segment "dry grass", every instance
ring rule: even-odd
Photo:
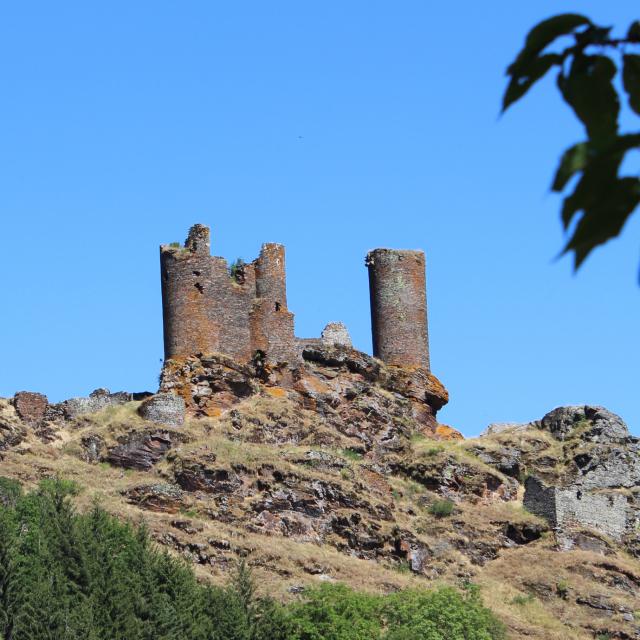
[[[111,446],[133,431],[151,431],[155,428],[137,416],[137,402],[110,408],[93,415],[82,417],[59,432],[57,441],[45,445],[31,433],[19,446],[3,453],[1,475],[16,478],[32,488],[42,476],[59,476],[74,480],[84,489],[76,499],[78,509],[88,509],[96,500],[110,513],[135,523],[144,521],[155,539],[173,539],[177,548],[193,543],[203,544],[213,559],[211,564],[193,566],[201,579],[222,583],[239,554],[246,555],[254,568],[262,591],[283,600],[291,597],[290,588],[336,580],[367,591],[386,592],[409,587],[430,587],[441,583],[458,584],[465,578],[481,585],[484,602],[507,623],[513,638],[585,640],[594,636],[583,631],[603,614],[575,603],[576,594],[608,596],[614,604],[633,610],[639,608],[632,594],[615,585],[628,580],[640,586],[640,562],[619,552],[609,557],[581,551],[557,553],[552,535],[525,546],[499,549],[499,557],[481,566],[472,562],[460,544],[495,543],[504,523],[543,524],[541,520],[524,510],[520,501],[459,502],[451,517],[439,519],[428,513],[428,505],[438,497],[417,482],[398,476],[374,473],[370,459],[344,453],[354,442],[332,431],[330,440],[313,413],[293,405],[285,398],[253,397],[235,406],[244,421],[240,430],[232,426],[230,415],[187,422],[182,428],[168,429],[175,444],[165,459],[146,472],[124,470],[104,464],[91,464],[83,460],[82,438],[94,433]],[[295,475],[303,485],[319,479],[367,501],[371,505],[392,505],[393,521],[378,521],[380,535],[394,536],[394,528],[408,532],[432,553],[425,576],[399,570],[391,561],[361,560],[326,543],[322,545],[247,529],[252,497],[233,497],[243,518],[224,522],[217,515],[216,496],[200,492],[186,493],[181,514],[149,512],[127,502],[124,493],[136,486],[173,481],[174,466],[184,460],[222,469],[242,464],[249,476],[264,466]],[[415,438],[412,442],[413,458],[436,466],[450,456],[482,473],[500,474],[468,451],[475,441],[453,442]],[[252,422],[284,419],[312,434],[293,446],[250,441]],[[544,432],[501,433],[481,440],[483,446],[500,448],[516,436],[528,451],[548,453],[555,446]],[[337,467],[302,464],[310,450],[320,450],[343,461]],[[0,417],[7,423],[17,420],[12,406],[0,399]],[[198,531],[190,534],[171,524],[177,520],[189,520]],[[567,600],[558,594],[557,584],[567,584]],[[613,629],[622,624],[616,613],[607,623]],[[229,549],[220,549],[215,541],[227,541]],[[327,438],[332,444],[319,445]]]

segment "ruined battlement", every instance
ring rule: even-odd
[[[241,362],[249,361],[257,351],[263,351],[272,361],[291,362],[295,357],[295,344],[293,332],[293,314],[287,310],[284,246],[276,244],[264,244],[258,258],[247,264],[235,264],[231,270],[225,258],[210,256],[210,231],[204,225],[195,225],[190,231],[184,246],[164,245],[160,248],[163,308],[165,358],[185,357],[199,353],[223,353]]]
[[[287,308],[285,254],[284,246],[276,243],[263,244],[259,257],[249,263],[234,264],[231,269],[224,258],[211,256],[210,229],[197,223],[190,230],[184,245],[174,244],[160,246],[164,333],[165,359],[187,357],[199,354],[221,353],[239,362],[249,362],[259,351],[267,362],[295,365],[305,345],[322,342],[351,347],[351,341],[345,327],[338,323],[329,323],[321,338],[295,338],[294,333],[294,316]],[[420,251],[377,249],[367,255],[366,264],[369,270],[374,355],[391,365],[429,370],[429,357],[424,253]]]

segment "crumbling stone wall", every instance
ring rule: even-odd
[[[210,256],[210,232],[207,226],[193,225],[184,245],[164,245],[160,247],[165,353],[165,360],[205,354],[221,353],[241,363],[246,363],[258,356],[263,362],[299,364],[303,347],[312,344],[337,344],[350,347],[351,341],[346,327],[340,323],[330,323],[325,329],[320,343],[315,339],[295,339],[294,334],[294,315],[287,309],[285,251],[282,245],[270,243],[263,245],[259,257],[251,263],[241,265],[231,273],[225,259]],[[368,254],[366,263],[369,268],[374,355],[391,365],[429,370],[429,360],[424,252],[419,251],[376,249]]]
[[[563,528],[577,525],[592,528],[617,540],[621,539],[627,530],[629,510],[626,496],[620,493],[589,491],[579,486],[557,487],[544,485],[541,480],[533,476],[526,479],[523,504],[526,509],[544,518],[554,527]]]
[[[287,308],[286,287],[285,254],[284,246],[279,244],[264,244],[259,257],[255,262],[255,279],[256,297],[250,314],[252,349],[264,352],[269,360],[276,362],[291,362],[295,357],[294,316]]]
[[[348,347],[352,346],[351,338],[347,328],[342,322],[331,322],[326,325],[321,334],[321,340],[323,344],[330,346],[339,345]]]
[[[40,393],[24,391],[20,391],[14,395],[13,402],[16,412],[21,420],[27,424],[38,425],[44,418],[49,405],[47,397]]]
[[[552,486],[547,487],[540,479],[534,476],[528,476],[525,482],[525,492],[523,500],[523,505],[525,509],[545,519],[551,526],[556,527],[558,523],[556,505],[556,488]]]
[[[165,353],[165,358],[185,357],[199,353],[207,354],[221,352],[241,362],[249,361],[258,350],[263,351],[269,361],[289,361],[294,357],[295,349],[293,314],[287,310],[284,246],[276,244],[264,244],[258,258],[251,263],[238,266],[232,275],[224,258],[210,256],[210,230],[202,225],[193,225],[184,246],[164,245],[160,247]]]
[[[430,368],[428,339],[425,265],[425,256],[423,251],[376,249],[368,253],[365,263],[368,267],[370,288],[372,332],[374,355],[389,364],[398,366]]]

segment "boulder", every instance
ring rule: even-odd
[[[170,426],[180,426],[184,423],[186,411],[185,403],[182,397],[171,393],[159,393],[148,398],[142,402],[138,410],[139,415],[143,418],[159,424]]]
[[[559,440],[564,440],[578,436],[593,442],[617,442],[626,440],[629,436],[628,428],[621,418],[603,407],[586,405],[588,406],[569,406],[556,408],[544,416],[540,423],[541,428],[548,431]]]

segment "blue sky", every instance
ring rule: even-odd
[[[640,290],[637,285],[639,215],[627,225],[624,237],[597,251],[574,277],[570,259],[554,260],[563,244],[558,198],[547,191],[560,152],[583,134],[549,80],[502,118],[498,118],[505,71],[532,24],[559,11],[580,11],[605,24],[626,25],[637,16],[635,2],[428,2],[424,1],[232,2],[189,1],[25,2],[0,5],[0,193],[2,301],[0,317],[0,396],[22,389],[39,390],[55,401],[103,386],[116,390],[155,389],[162,351],[158,244],[183,239],[192,222],[211,225],[215,255],[253,259],[264,241],[283,242],[287,247],[289,308],[296,313],[297,335],[314,337],[330,319],[346,321],[357,347],[371,351],[366,251],[378,246],[426,250],[432,366],[452,395],[440,418],[471,436],[492,422],[536,419],[558,404],[601,403],[624,417],[634,432],[640,432],[638,389]]]

